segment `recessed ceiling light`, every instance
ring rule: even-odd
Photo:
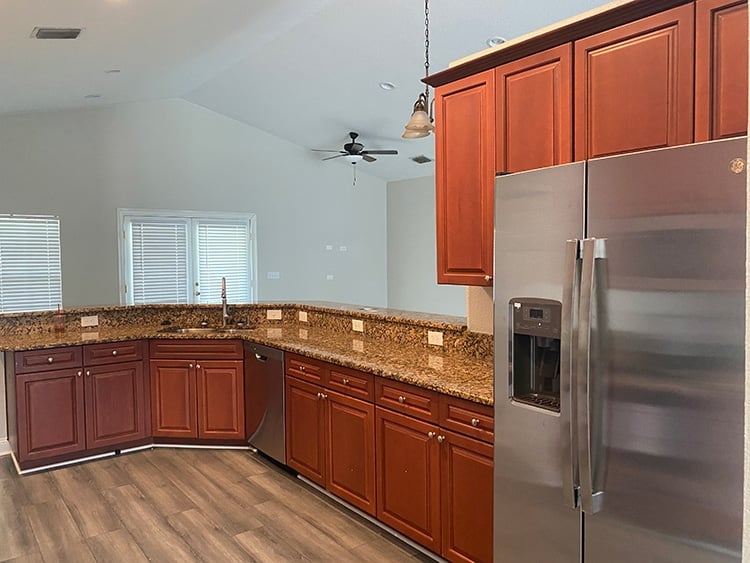
[[[395,85],[393,83],[389,82],[382,82],[378,85],[384,90],[389,91],[395,89]]]
[[[33,28],[31,35],[32,38],[41,39],[77,39],[82,31],[82,28],[63,28],[41,27],[38,26]]]
[[[488,47],[494,47],[501,44],[506,42],[506,39],[502,37],[498,36],[494,36],[488,39],[487,39],[486,43]]]
[[[99,94],[88,94],[83,97],[86,99],[97,99],[103,97]]]

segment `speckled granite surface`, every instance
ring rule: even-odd
[[[467,332],[461,318],[413,313],[414,319],[391,310],[361,311],[351,305],[310,303],[266,303],[230,307],[233,320],[245,321],[250,328],[240,334],[187,335],[162,332],[164,321],[172,326],[195,327],[203,320],[216,327],[221,321],[220,307],[215,306],[168,306],[87,308],[66,311],[66,331],[54,332],[54,314],[0,315],[0,350],[8,351],[147,338],[231,338],[260,343],[434,390],[483,404],[493,405],[492,345],[489,336]],[[100,327],[81,330],[78,322],[80,315],[99,314]],[[444,335],[444,347],[427,345],[427,330],[440,330]],[[269,309],[282,309],[282,320],[267,321],[265,310]],[[364,333],[352,332],[351,318],[364,320]],[[308,312],[308,322],[299,322],[299,311]]]

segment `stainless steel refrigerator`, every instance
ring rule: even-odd
[[[496,562],[677,563],[741,561],[743,454],[746,137],[610,157],[497,177],[495,189],[495,416],[494,557]]]

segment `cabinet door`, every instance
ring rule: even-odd
[[[84,386],[81,368],[16,375],[16,398],[19,464],[83,451],[85,447]]]
[[[496,108],[496,171],[504,173],[511,173],[572,162],[572,128],[572,44],[566,44],[502,65],[495,70]]]
[[[494,71],[490,70],[440,87],[435,91],[436,131],[436,206],[438,283],[492,286],[493,233],[495,158],[494,134],[495,130]]]
[[[244,406],[244,387],[243,383],[244,371],[242,361],[219,361],[215,360],[205,361],[200,360],[196,364],[198,392],[198,438],[242,439],[245,435]]]
[[[442,510],[443,517],[442,528],[442,555],[450,561],[462,562],[491,563],[493,554],[493,449],[490,444],[441,430],[443,436],[441,446]]]
[[[146,427],[144,376],[143,362],[138,361],[127,363],[89,367],[85,369],[86,444],[88,449],[127,443],[146,437]]]
[[[376,411],[377,512],[378,519],[434,552],[440,552],[440,464],[438,443],[436,439],[438,428],[431,424],[378,407]]]
[[[690,143],[693,139],[693,4],[688,4],[585,38],[575,43],[575,159],[580,160],[633,151]]]
[[[695,139],[698,142],[747,134],[748,55],[748,13],[746,1],[716,0],[697,0],[696,5],[696,44]]]
[[[326,489],[351,504],[369,514],[375,516],[376,501],[375,496],[375,438],[374,405],[326,390],[322,392],[326,395],[328,449],[326,479]]]
[[[153,436],[197,438],[197,433],[195,368],[193,363],[183,360],[153,360],[150,362],[152,409]]]
[[[286,431],[287,465],[317,484],[324,487],[326,482],[326,447],[325,404],[323,398],[323,389],[315,385],[286,375]]]

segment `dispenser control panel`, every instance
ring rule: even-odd
[[[551,338],[560,338],[561,314],[561,303],[550,300],[516,298],[511,301],[514,332]]]

